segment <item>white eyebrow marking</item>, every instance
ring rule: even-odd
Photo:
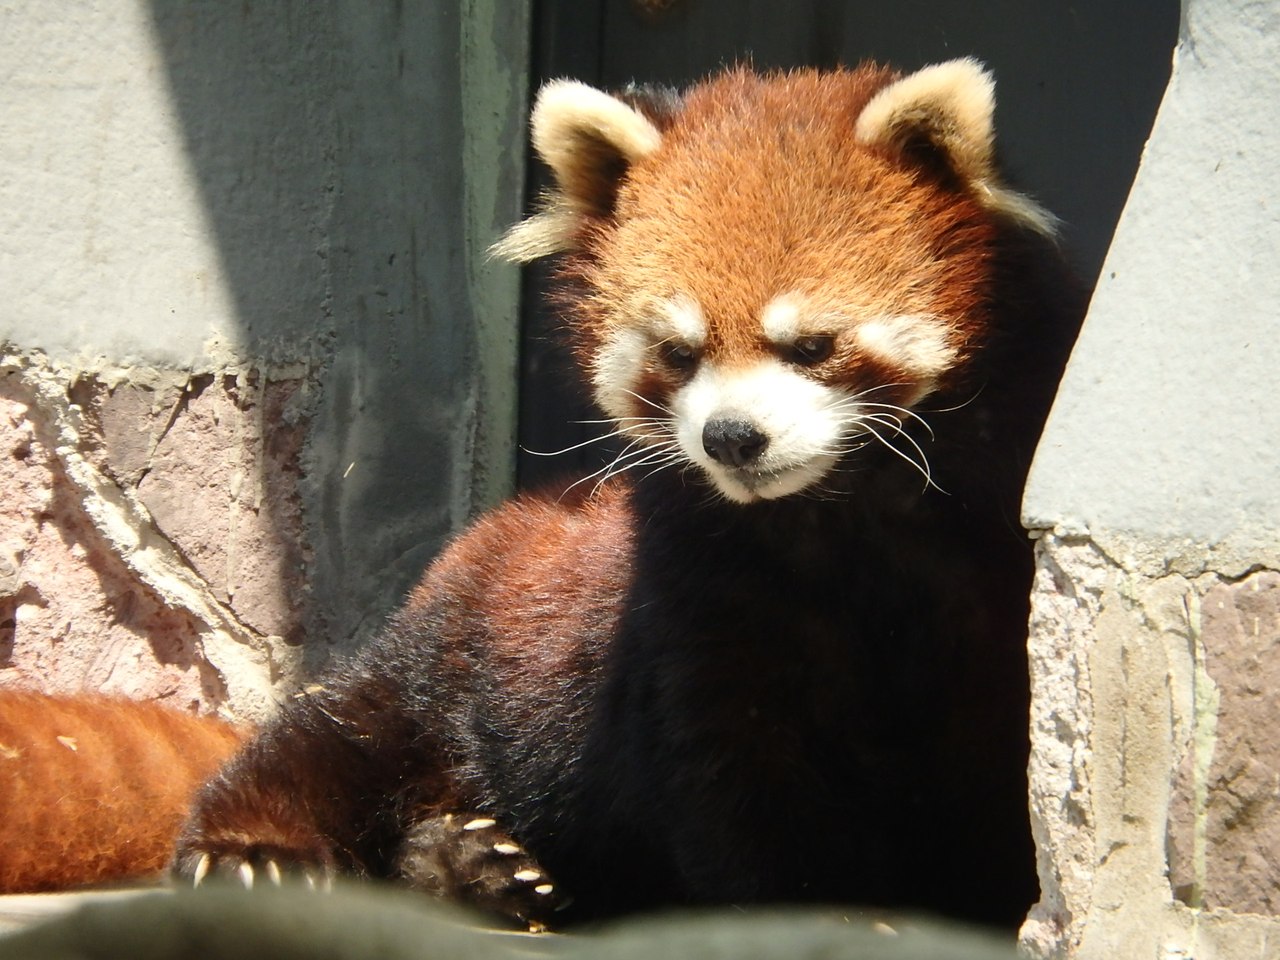
[[[855,330],[855,339],[860,347],[888,363],[902,367],[906,372],[924,379],[934,379],[946,371],[958,357],[958,350],[950,341],[950,331],[943,321],[927,315],[900,315],[885,317],[858,325]]]
[[[707,322],[700,306],[692,297],[686,294],[678,294],[663,303],[663,323],[658,324],[661,330],[676,339],[695,347],[699,347],[705,344],[707,333]]]
[[[787,344],[795,340],[799,334],[800,302],[797,295],[788,293],[777,296],[766,304],[761,314],[761,322],[766,338],[778,344]]]

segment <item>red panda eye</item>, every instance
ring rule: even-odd
[[[663,343],[662,348],[662,356],[667,365],[675,369],[683,371],[691,370],[698,363],[698,351],[693,346],[683,343]]]
[[[834,352],[835,344],[834,336],[827,334],[820,334],[801,337],[795,340],[790,347],[791,358],[793,362],[803,365],[815,365],[822,362],[831,357]]]

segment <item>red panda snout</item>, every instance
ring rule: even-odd
[[[741,468],[748,467],[757,461],[769,444],[768,437],[760,432],[750,420],[733,417],[723,417],[710,420],[704,425],[702,438],[704,450],[713,461],[727,466]]]
[[[850,429],[848,395],[844,389],[825,383],[781,360],[769,358],[742,366],[703,361],[687,382],[674,391],[669,404],[672,420],[671,431],[684,457],[702,469],[718,490],[732,501],[744,503],[787,496],[810,487],[824,479],[846,450]]]

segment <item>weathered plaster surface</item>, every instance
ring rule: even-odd
[[[1280,949],[1280,919],[1273,906],[1278,881],[1274,841],[1280,827],[1274,691],[1259,687],[1280,640],[1274,599],[1280,575],[1260,570],[1236,580],[1211,573],[1146,577],[1086,537],[1046,534],[1041,538],[1031,626],[1033,690],[1032,817],[1040,861],[1042,897],[1023,930],[1023,943],[1035,957],[1269,958]]]
[[[1042,898],[1023,930],[1023,942],[1037,957],[1226,959],[1280,957],[1280,718],[1277,709],[1280,590],[1280,408],[1273,382],[1280,365],[1280,220],[1274,166],[1280,147],[1280,68],[1270,42],[1280,28],[1280,5],[1243,0],[1187,0],[1172,78],[1082,332],[1036,457],[1024,503],[1024,522],[1040,537],[1030,645],[1033,686],[1031,783],[1033,822],[1040,847]]]
[[[297,492],[298,455],[305,424],[292,400],[300,389],[298,380],[269,380],[252,373],[187,379],[134,369],[116,379],[52,368],[27,358],[9,357],[0,367],[0,480],[6,492],[0,525],[0,682],[58,690],[101,689],[140,697],[168,699],[188,709],[217,710],[241,718],[262,718],[297,678],[299,637],[307,551]]]
[[[206,362],[238,339],[232,300],[184,150],[178,117],[162,81],[165,70],[161,52],[152,41],[147,5],[139,2],[89,3],[42,12],[36,4],[6,4],[0,11],[4,109],[0,129],[0,266],[6,302],[0,316],[0,337],[83,366],[105,359],[124,368],[138,363],[184,367]]]
[[[1155,574],[1168,562],[1188,571],[1204,567],[1240,572],[1257,562],[1280,569],[1280,408],[1273,385],[1280,365],[1280,315],[1280,199],[1274,174],[1280,143],[1280,62],[1273,41],[1280,32],[1280,4],[1250,0],[1187,0],[1172,76],[1036,460],[1024,504],[1030,528],[1088,531],[1097,539],[1112,532],[1144,534],[1123,546]]]
[[[447,537],[473,513],[508,494],[513,483],[518,272],[484,256],[489,243],[521,214],[529,9],[527,1],[372,5],[351,0],[285,0],[270,4],[175,4],[131,1],[0,5],[0,285],[1,445],[32,447],[30,460],[8,462],[0,540],[13,539],[18,564],[0,557],[0,683],[18,679],[48,687],[99,686],[258,717],[293,677],[366,640]]]

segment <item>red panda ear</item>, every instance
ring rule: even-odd
[[[994,82],[989,72],[975,59],[963,58],[929,66],[893,82],[878,92],[861,112],[855,128],[856,139],[865,144],[884,147],[910,155],[925,163],[942,164],[948,174],[973,191],[980,203],[1042,233],[1053,234],[1056,222],[1053,216],[1029,199],[1000,184],[994,161]]]
[[[524,263],[568,248],[584,214],[606,215],[612,211],[618,185],[630,165],[659,147],[662,135],[657,125],[645,114],[660,109],[638,90],[630,93],[637,106],[576,81],[560,80],[547,83],[539,93],[531,117],[533,146],[552,170],[557,188],[545,199],[543,211],[511,229],[490,251],[497,256]]]

